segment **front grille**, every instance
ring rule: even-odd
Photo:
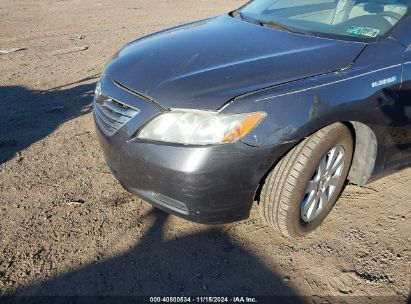
[[[94,110],[96,121],[102,131],[108,135],[112,135],[131,119],[137,115],[141,111],[139,109],[131,107],[125,104],[111,98],[107,98],[102,101],[94,101]]]

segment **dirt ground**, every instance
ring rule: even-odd
[[[313,234],[301,240],[286,240],[261,222],[254,208],[250,219],[239,223],[212,227],[195,224],[160,212],[124,191],[113,178],[106,167],[96,139],[90,105],[95,84],[107,61],[120,46],[138,36],[189,21],[219,14],[241,5],[244,1],[224,0],[155,0],[116,1],[100,0],[87,1],[73,0],[0,0],[0,48],[21,47],[27,49],[0,57],[0,294],[49,295],[309,295],[326,296],[396,296],[398,302],[407,302],[411,281],[411,168],[372,183],[363,188],[349,186],[323,226]]]

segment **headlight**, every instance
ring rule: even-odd
[[[138,139],[143,139],[155,141],[192,145],[199,145],[220,144],[229,143],[237,141],[246,135],[259,124],[266,115],[266,112],[258,112],[242,114],[222,114],[215,112],[187,110],[173,110],[158,116],[151,121],[141,130],[137,136]]]
[[[95,99],[99,99],[99,98],[102,94],[102,89],[101,80],[99,80],[96,86],[94,96]]]

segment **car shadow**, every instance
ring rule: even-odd
[[[12,295],[25,296],[115,296],[212,296],[284,296],[281,302],[290,303],[305,303],[303,298],[297,298],[297,292],[279,276],[255,256],[239,245],[233,245],[233,239],[217,227],[189,235],[170,239],[164,238],[168,214],[154,208],[146,217],[144,221],[153,223],[144,236],[140,238],[137,245],[124,254],[90,264],[84,267],[56,277],[44,282],[25,287],[17,291]]]
[[[32,90],[19,86],[8,86],[0,87],[0,164],[7,162],[29,146],[52,133],[58,126],[67,121],[90,112],[92,103],[92,97],[94,93],[95,83],[89,83],[97,78],[94,76],[61,87],[57,87],[49,90]]]

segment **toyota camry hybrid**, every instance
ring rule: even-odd
[[[97,85],[94,102],[94,115],[99,139],[106,160],[113,174],[126,189],[157,207],[192,221],[209,224],[224,223],[246,219],[254,202],[258,205],[262,219],[285,235],[292,237],[305,235],[320,225],[332,209],[348,181],[361,186],[385,174],[411,164],[411,0],[255,0],[230,13],[168,29],[136,40],[123,47],[111,60]]]

